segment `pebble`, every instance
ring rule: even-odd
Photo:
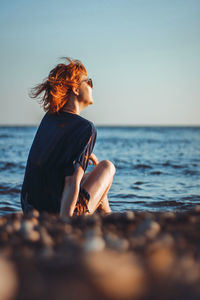
[[[5,229],[8,234],[12,234],[14,231],[13,224],[8,223],[5,228]]]
[[[166,212],[162,214],[163,217],[167,219],[174,219],[176,216],[174,212]]]
[[[53,240],[47,231],[45,227],[41,226],[39,230],[40,234],[41,242],[42,244],[49,248],[51,248],[54,244]]]
[[[70,218],[66,216],[62,216],[61,218],[60,216],[60,219],[63,223],[70,224]]]
[[[66,224],[63,228],[64,232],[68,234],[72,233],[72,226],[70,224]]]
[[[167,233],[160,235],[159,238],[156,239],[157,246],[158,244],[161,245],[162,245],[166,247],[171,247],[175,246],[175,241],[172,235],[168,233]]]
[[[104,238],[106,243],[106,245],[107,247],[112,249],[115,250],[121,251],[125,251],[129,248],[129,244],[128,240],[127,240],[123,238],[118,237],[116,234],[111,233],[107,233]]]
[[[135,215],[133,211],[127,211],[125,214],[128,221],[131,221],[135,219]]]
[[[105,247],[105,242],[103,238],[102,237],[101,227],[97,226],[89,230],[87,230],[84,234],[84,242],[83,247],[84,251],[88,252],[95,251],[100,251],[104,249]]]
[[[195,210],[194,208],[195,212],[200,213],[200,205],[195,206]]]
[[[35,209],[32,209],[28,214],[28,216],[38,218],[40,215],[39,211]]]
[[[23,222],[22,220],[20,231],[21,234],[25,234],[30,231],[33,230],[34,224],[29,220],[24,220]]]
[[[88,252],[95,251],[100,251],[104,249],[105,248],[105,244],[104,240],[100,237],[98,236],[93,237],[89,238],[84,241],[84,245],[83,247],[84,251]]]
[[[16,271],[14,266],[11,262],[4,259],[0,257],[0,299],[3,300],[9,300],[13,299],[16,295],[18,286],[18,281]]]
[[[173,266],[175,259],[173,251],[169,248],[168,248],[163,245],[152,245],[148,250],[148,261],[150,266],[152,270],[160,275],[168,274],[171,270]]]
[[[7,219],[5,217],[1,217],[0,220],[0,226],[2,226],[7,223]]]
[[[100,252],[95,252],[83,257],[83,260],[92,282],[103,297],[102,298],[106,297],[117,300],[119,299],[123,300],[130,299],[140,296],[144,294],[146,288],[146,284],[145,275],[142,269],[137,262],[133,255],[129,253],[120,253],[107,250]]]
[[[182,277],[182,278],[185,282],[190,283],[198,282],[198,281],[200,277],[200,269],[199,267],[194,260],[194,258],[193,257],[188,255],[184,255],[181,259],[179,263],[180,264],[178,269],[181,271],[180,277],[181,275]]]
[[[40,239],[40,235],[38,231],[34,230],[34,223],[29,220],[26,220],[21,223],[21,225],[20,232],[24,239],[34,242],[38,241]]]
[[[151,239],[155,237],[160,231],[160,225],[156,222],[150,219],[145,219],[140,223],[136,229],[135,234],[138,235],[144,235],[149,238]]]
[[[40,252],[40,257],[49,259],[50,258],[54,255],[54,252],[52,248],[47,246],[45,246]]]
[[[14,220],[13,223],[13,227],[14,231],[19,231],[21,226],[21,222],[18,220]]]

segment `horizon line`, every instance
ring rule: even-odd
[[[200,127],[200,124],[93,124],[97,127]],[[0,124],[0,127],[37,127],[39,126],[39,122],[38,124]]]

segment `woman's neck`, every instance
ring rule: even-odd
[[[74,103],[69,103],[65,104],[61,110],[65,112],[69,112],[70,113],[79,115],[81,110],[80,109],[79,105],[77,105]]]
[[[79,114],[77,112],[70,109],[65,108],[64,110],[62,107],[61,111],[66,112],[68,112],[74,114]]]

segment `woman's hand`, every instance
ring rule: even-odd
[[[98,159],[94,153],[92,153],[89,158],[89,165],[91,165],[90,159],[94,165],[97,165],[99,163]]]

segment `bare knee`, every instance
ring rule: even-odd
[[[102,168],[108,169],[111,173],[113,177],[116,172],[116,169],[114,165],[111,161],[107,160],[103,160],[98,164],[100,164],[104,167]]]

